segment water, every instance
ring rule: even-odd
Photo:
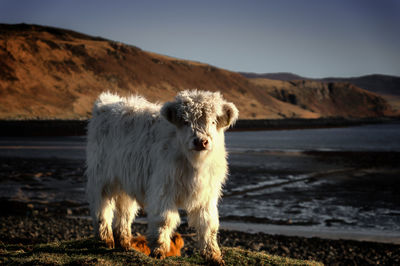
[[[314,129],[266,131],[236,132],[227,132],[226,139],[227,148],[232,151],[260,151],[264,150],[291,151],[320,150],[368,151],[400,151],[400,123],[392,123],[394,124],[370,125],[342,128]]]
[[[310,234],[320,231],[324,236],[328,232],[347,234],[359,233],[373,235],[391,235],[395,241],[400,241],[400,160],[400,124],[373,125],[343,128],[300,130],[233,132],[227,133],[226,141],[230,156],[230,178],[224,189],[225,196],[220,205],[220,215],[228,222],[251,223],[258,230],[267,232],[276,226],[296,228],[301,227],[298,231],[308,229]]]
[[[256,231],[324,236],[350,236],[354,238],[360,235],[371,237],[357,239],[376,239],[400,243],[400,154],[400,123],[372,125],[342,128],[269,131],[237,132],[227,132],[226,143],[229,154],[230,176],[224,188],[224,196],[219,205],[219,211],[223,227]],[[55,137],[53,138],[0,138],[0,156],[7,157],[77,159],[81,161],[85,159],[85,137]],[[86,180],[82,177],[64,183],[63,179],[70,179],[69,175],[54,178],[42,178],[40,182],[48,182],[48,187],[63,195],[63,201],[85,202],[83,187]],[[21,180],[2,181],[2,187],[9,194],[17,190],[19,194],[8,195],[15,200],[21,196],[25,201],[35,197],[36,178],[27,190]],[[57,182],[74,193],[62,193],[62,189],[54,187]],[[43,190],[38,190],[36,194],[45,195]]]

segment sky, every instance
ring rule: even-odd
[[[197,61],[234,71],[262,73],[289,72],[312,78],[357,76],[376,73],[400,76],[400,0],[241,0],[220,0],[186,1],[167,0],[149,1],[61,0],[0,0],[0,23],[26,23],[60,27],[137,46],[144,50],[179,58]]]

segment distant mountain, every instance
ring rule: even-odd
[[[93,102],[102,91],[109,90],[125,95],[138,93],[153,101],[163,102],[172,99],[179,90],[190,89],[218,90],[229,100],[234,102],[239,108],[241,118],[283,118],[287,117],[312,118],[333,116],[352,117],[372,117],[392,115],[392,111],[383,99],[377,95],[349,84],[333,83],[327,85],[320,82],[302,83],[280,81],[248,79],[239,74],[202,63],[178,59],[144,51],[137,47],[58,28],[22,24],[14,25],[0,24],[0,119],[47,119],[51,118],[66,119],[85,119],[90,117]]]
[[[295,74],[286,72],[270,73],[259,74],[255,73],[247,72],[239,72],[239,73],[247,78],[262,78],[274,80],[290,81],[295,80],[299,80],[308,79]]]
[[[369,113],[370,117],[374,112],[383,115],[388,114],[392,111],[387,105],[386,101],[377,95],[362,89],[350,83],[336,82],[323,82],[308,80],[285,81],[262,79],[250,79],[253,83],[263,87],[268,94],[281,101],[296,105],[304,109],[314,113],[318,113],[323,117],[343,116],[344,117],[358,117],[358,113]]]
[[[308,80],[324,82],[345,82],[350,83],[356,86],[361,88],[378,94],[385,98],[395,109],[400,110],[400,77],[394,76],[385,75],[377,74],[368,75],[357,77],[344,78],[336,77],[330,77],[319,79],[313,79],[300,76],[295,74],[289,73],[266,73],[262,74],[250,73],[241,72],[242,75],[248,78],[264,78],[274,80],[290,81],[301,80]]]
[[[400,95],[400,77],[386,75],[375,74],[371,75],[367,75],[359,77],[347,78],[324,78],[320,81],[329,82],[349,82],[361,88],[381,94],[394,95]]]

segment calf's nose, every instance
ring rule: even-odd
[[[195,149],[195,150],[199,151],[204,150],[206,149],[208,145],[208,141],[207,139],[195,138],[193,141],[193,142]]]

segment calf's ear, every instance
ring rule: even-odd
[[[162,116],[171,123],[177,125],[175,126],[179,126],[181,124],[181,120],[182,120],[178,112],[178,104],[175,102],[168,102],[164,104],[160,111]]]
[[[238,117],[239,112],[235,105],[232,103],[224,103],[222,107],[222,115],[221,115],[217,117],[218,127],[221,128],[226,128],[230,126],[235,123]]]

